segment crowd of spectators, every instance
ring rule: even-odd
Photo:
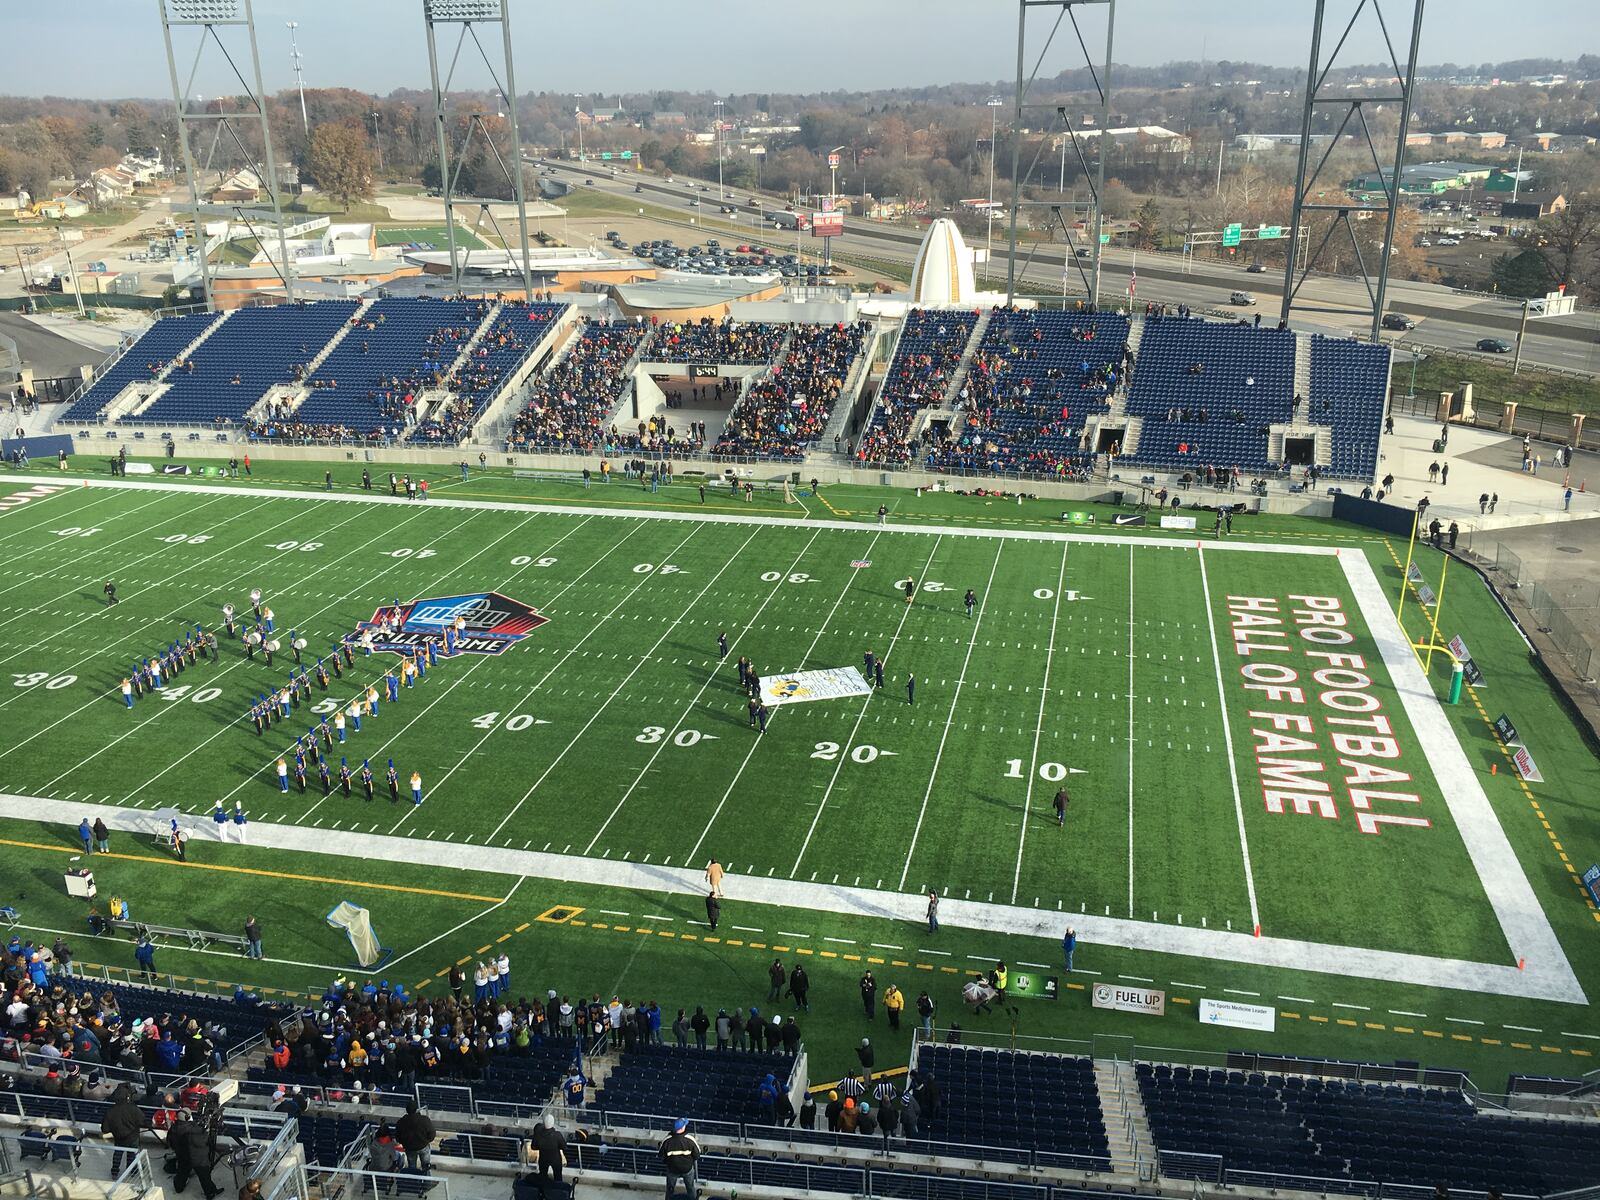
[[[450,374],[443,384],[453,395],[439,404],[410,436],[410,441],[457,445],[466,439],[475,420],[509,374],[515,370],[545,336],[550,323],[561,311],[551,306],[513,303],[505,305],[468,356]]]
[[[627,384],[623,369],[650,330],[637,322],[616,323],[587,321],[569,350],[553,368],[532,382],[528,405],[518,416],[507,439],[507,450],[595,451],[603,445],[608,422]]]
[[[656,326],[644,357],[650,361],[705,364],[756,365],[771,363],[791,326],[785,324],[765,322],[737,322],[727,318],[717,322],[705,317],[694,323],[667,323]]]
[[[686,422],[683,429],[668,423],[664,416],[656,415],[638,423],[634,432],[624,433],[613,423],[605,440],[609,452],[639,452],[661,457],[685,457],[695,454],[703,447],[705,440],[705,423],[697,420]]]
[[[875,463],[910,463],[920,447],[912,445],[912,428],[919,411],[941,401],[960,362],[977,320],[977,313],[952,310],[914,309],[907,317],[895,358],[879,391],[876,417],[855,451],[858,460]]]
[[[1124,381],[1132,359],[1126,345],[1115,348],[1114,362],[1099,345],[1091,354],[1088,345],[1101,339],[1095,324],[1074,322],[1061,329],[1054,327],[1060,315],[997,307],[979,349],[975,351],[958,398],[960,432],[936,441],[928,448],[924,460],[933,469],[1048,474],[1063,479],[1080,477],[1092,467],[1093,455],[1085,442],[1087,416],[1108,410],[1106,401]],[[1084,357],[1070,364],[1076,344],[1082,344]]]
[[[39,1076],[43,1093],[94,1099],[107,1099],[112,1091],[103,1068],[109,1066],[170,1076],[221,1068],[223,1058],[218,1046],[227,1042],[227,1031],[191,1017],[180,1005],[155,1017],[125,1018],[114,993],[68,975],[72,961],[71,949],[58,937],[52,945],[36,944],[12,937],[6,949],[3,977],[4,1031],[0,1038],[0,1060],[25,1063],[27,1070]]]
[[[715,454],[798,461],[821,434],[864,343],[868,328],[866,321],[847,325],[795,325],[781,361],[773,364],[771,376],[750,386],[736,405],[714,450]]]

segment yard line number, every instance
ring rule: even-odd
[[[848,759],[858,764],[870,764],[882,756],[895,756],[897,752],[886,750],[867,744],[859,744],[849,752]],[[839,742],[817,742],[809,758],[827,761],[839,760],[841,748]]]
[[[268,548],[285,552],[292,551],[311,552],[322,548],[323,543],[316,541],[301,542],[290,540],[272,544]]]
[[[102,531],[100,527],[90,527],[86,528],[74,526],[70,526],[61,529],[48,531],[60,537],[87,537]]]
[[[680,568],[672,564],[662,564],[658,566],[650,563],[642,563],[634,565],[633,572],[642,575],[653,573],[664,574],[680,573]]]
[[[786,576],[784,572],[778,571],[769,571],[763,573],[760,577],[763,582],[773,583],[785,581],[791,584],[804,584],[818,581],[807,573],[801,572],[790,573]]]
[[[431,548],[415,548],[403,547],[384,553],[389,557],[397,559],[415,558],[422,559],[433,557],[437,552]]]
[[[219,697],[223,693],[220,687],[203,687],[193,691],[193,685],[177,685],[162,688],[155,693],[167,702],[178,702],[187,696],[191,703],[206,703]]]
[[[209,541],[211,535],[201,534],[192,535],[183,533],[175,533],[158,538],[166,544],[202,544]]]
[[[704,740],[718,740],[718,735],[707,734],[695,729],[684,728],[677,731],[670,739],[671,744],[685,748],[694,746]],[[662,743],[666,738],[668,731],[662,726],[646,726],[635,738],[636,742],[647,744]]]
[[[14,686],[21,688],[29,688],[42,685],[48,690],[58,690],[71,686],[79,678],[74,674],[63,674],[52,678],[50,673],[42,671],[29,673],[13,673]]]
[[[471,719],[471,724],[477,728],[488,731],[494,729],[497,725],[509,731],[520,732],[539,724],[548,724],[548,721],[534,717],[530,714],[514,714],[501,721],[502,714],[498,712],[490,712]]]
[[[547,568],[553,565],[559,560],[555,557],[549,556],[536,558],[526,555],[519,555],[511,558],[511,566],[523,566],[536,565],[542,568]]]
[[[1042,762],[1037,767],[1039,776],[1046,781],[1053,783],[1060,782],[1067,777],[1070,769],[1063,764],[1054,762]],[[1005,774],[1004,778],[1022,779],[1026,777],[1023,759],[1017,758],[1008,760],[1008,769]]]

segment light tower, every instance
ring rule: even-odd
[[[296,31],[299,23],[295,21],[290,21],[285,23],[291,34],[291,57],[296,80],[302,117],[303,130],[309,138],[309,125],[304,93],[303,80],[302,56],[298,49]]]
[[[295,300],[293,261],[289,257],[280,194],[281,188],[266,105],[251,0],[157,0],[172,87],[180,146],[189,185],[189,204],[174,206],[195,214],[197,262],[208,307],[214,307],[203,217],[214,215],[242,223],[262,246],[266,244],[261,225],[277,229],[278,259],[268,261],[284,285],[286,300]],[[229,145],[255,175],[270,204],[267,209],[251,208],[243,204],[201,204],[199,174],[191,139],[192,127],[209,129],[210,145],[205,166],[209,167],[219,145]],[[198,32],[198,43],[190,66],[189,88],[200,85],[201,70],[223,63],[227,70],[217,71],[219,88],[203,85],[219,97],[215,113],[180,82],[174,38]],[[232,94],[243,105],[236,112],[226,109],[221,100]],[[243,45],[229,51],[228,38],[239,40],[236,30],[244,30]],[[250,73],[248,80],[239,65],[247,48]],[[208,47],[219,52],[207,58]]]
[[[507,249],[508,259],[520,252],[520,272],[527,297],[533,293],[522,163],[522,151],[518,126],[509,4],[502,0],[422,0],[429,58],[442,192],[453,287],[460,288],[461,268],[455,229],[455,188],[462,161],[475,136],[481,138],[512,189],[517,212],[518,234],[515,252],[485,199],[477,200],[481,218],[486,217]],[[511,146],[509,164],[483,122],[484,113],[469,114],[452,159],[447,95],[469,38],[492,83],[508,121]],[[436,33],[440,26],[459,26],[458,39],[447,76],[441,81]],[[495,24],[501,27],[502,55],[493,63],[479,38],[476,26]]]

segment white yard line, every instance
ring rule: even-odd
[[[719,657],[699,689],[668,730],[606,818],[586,848],[585,853],[590,852],[653,767],[657,760],[692,713],[726,661]],[[787,576],[795,570],[822,531],[817,529],[808,540],[751,617],[733,640],[733,649],[738,649],[742,638],[748,635],[757,620],[784,586]]]
[[[558,600],[581,581],[643,526],[635,523],[623,537],[613,541],[603,554],[591,561],[584,570],[563,586],[542,606],[548,612]],[[506,711],[512,716],[536,694],[594,631],[609,618],[609,614],[560,657],[556,663]],[[491,726],[477,742],[460,756],[457,762],[446,771],[429,787],[429,797],[433,799],[446,781],[485,744],[497,729],[503,728],[503,722],[497,722]],[[535,561],[550,552],[588,523],[591,517],[564,535],[538,555],[531,556]],[[624,603],[637,591],[642,579],[620,603]]]
[[[1255,889],[1233,743],[1220,654],[1205,562],[1205,550],[1197,541],[1196,548],[1202,581],[1207,629],[1211,644],[1217,684],[1219,709],[1223,725],[1226,755],[1234,799],[1237,825],[1253,929],[1259,929],[1260,919]]]
[[[1020,885],[1020,878],[1031,811],[1031,797],[1038,767],[1038,755],[1049,688],[1049,682],[1063,587],[1068,545],[1063,544],[1047,648],[1045,668],[1025,794],[1011,902],[1016,903]]]
[[[927,788],[919,812],[898,889],[904,889],[942,758],[942,753],[952,726],[961,691],[991,595],[993,582],[1005,543],[1000,542],[980,606],[962,668],[954,689],[950,710],[935,755]]]
[[[692,863],[761,743],[764,739],[758,737],[753,740],[749,749],[690,852],[686,860]],[[829,626],[840,605],[850,590],[859,572],[852,570],[828,614],[820,625],[807,650],[795,667],[797,671],[802,669]],[[866,550],[861,557],[866,559],[883,531],[879,529],[874,532]],[[930,564],[942,539],[936,537],[928,560]],[[781,705],[769,720],[769,726],[780,710]],[[850,526],[854,530],[859,531],[861,526]]]
[[[873,693],[863,699],[862,706],[848,738],[838,754],[835,766],[791,870],[791,878],[798,873],[803,856],[807,850],[834,788],[872,702]],[[884,655],[882,661],[887,663],[900,636],[913,605],[907,604],[904,608]],[[926,576],[939,545],[938,538],[919,577]]]
[[[58,726],[73,719],[88,709],[105,702],[106,696],[117,697],[114,688],[103,695],[98,695],[49,724],[35,731],[13,745],[0,750],[0,759],[24,746]],[[116,647],[129,640],[132,635],[124,635],[106,646],[101,647],[81,661],[70,665],[76,667],[110,653]],[[229,582],[238,579],[253,577],[276,559],[285,557],[292,552],[282,551],[262,563],[232,577]],[[138,721],[133,729],[120,736],[125,737],[137,732],[150,722],[158,717],[163,709],[158,707],[155,713]],[[234,662],[214,673],[212,680],[228,673],[240,666],[243,662]],[[309,573],[308,577],[339,563],[336,559]],[[169,693],[165,688],[151,696],[152,701],[158,696],[165,701]],[[329,532],[342,526],[348,522],[348,518],[323,531]],[[364,543],[363,547],[385,535],[380,534]],[[84,759],[78,766],[90,760]]]
[[[499,835],[501,831],[514,817],[600,716],[621,693],[634,676],[694,608],[755,537],[760,529],[754,529],[682,611],[666,628],[650,649],[638,657],[633,666],[604,701],[596,707],[590,717],[489,835],[490,840]],[[662,561],[666,560],[699,531],[698,524]],[[657,576],[652,573],[646,575],[622,603],[626,603],[644,582]]]
[[[1130,545],[1128,565],[1128,696],[1127,765],[1126,769],[1128,797],[1128,915],[1131,920],[1134,916],[1134,691],[1134,548]]]

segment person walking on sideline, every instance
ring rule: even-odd
[[[705,902],[708,926],[713,932],[717,927],[720,914],[720,902],[716,893],[713,891],[708,893]]]
[[[768,971],[769,977],[769,992],[766,999],[770,1002],[780,1002],[787,975],[780,959],[775,958]]]
[[[914,673],[908,672],[906,683],[906,688],[908,705],[914,705],[915,678]]]
[[[723,897],[722,885],[724,870],[719,861],[714,856],[709,862],[705,870],[704,876],[709,886],[711,893],[719,899]]]
[[[1077,938],[1076,929],[1070,926],[1066,930],[1062,941],[1065,969],[1070,974],[1073,970],[1073,962]]]
[[[247,945],[245,951],[246,958],[262,959],[263,955],[261,942],[262,938],[261,928],[255,916],[251,914],[247,919],[243,930]]]
[[[101,818],[97,817],[93,824],[92,828],[98,852],[103,853],[109,853],[109,829]]]
[[[1063,787],[1054,795],[1053,807],[1057,817],[1058,827],[1064,827],[1065,815],[1070,802],[1068,791]]]
[[[864,973],[859,982],[862,1003],[866,1019],[875,1020],[877,984],[872,972],[869,970]]]
[[[107,607],[117,604],[116,591],[116,586],[113,580],[107,578],[103,589],[107,599]]]
[[[940,899],[937,891],[931,889],[928,893],[927,915],[928,931],[931,934],[937,933],[939,929],[938,911]]]

